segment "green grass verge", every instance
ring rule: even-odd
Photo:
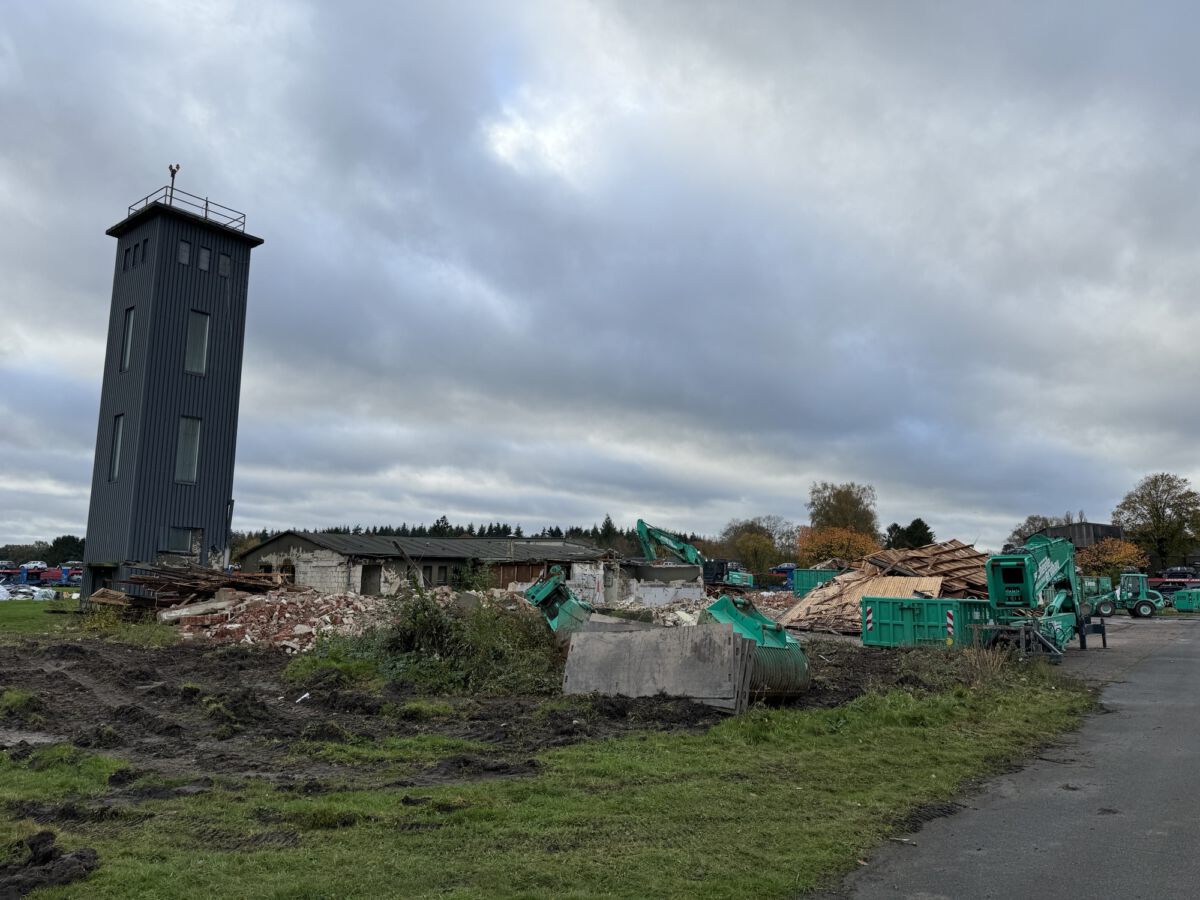
[[[537,776],[428,787],[400,786],[305,795],[281,792],[261,783],[231,784],[191,798],[148,802],[137,808],[151,819],[59,827],[64,847],[94,846],[103,865],[85,884],[48,891],[43,896],[88,898],[231,896],[286,898],[446,896],[451,897],[790,897],[827,885],[893,831],[897,820],[923,804],[948,800],[970,779],[992,772],[1075,725],[1092,702],[1087,690],[1038,666],[1004,671],[988,686],[920,695],[902,691],[868,695],[838,709],[806,711],[754,709],[701,735],[650,733],[570,746],[540,754]],[[106,776],[117,764],[71,751],[41,751],[41,768],[0,759],[0,802],[104,793]],[[367,764],[434,758],[447,747],[408,741],[376,743]],[[38,827],[29,822],[0,825],[0,839],[20,837]],[[343,756],[338,762],[355,764],[362,745],[314,748]],[[64,757],[52,766],[44,762],[54,752]]]
[[[71,616],[50,614],[46,612],[48,605],[55,601],[17,600],[0,601],[0,635],[9,634],[27,634],[56,632],[75,618]]]

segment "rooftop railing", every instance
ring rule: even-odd
[[[245,214],[211,201],[206,197],[199,197],[166,184],[128,207],[129,216],[152,204],[157,203],[178,208],[219,225],[241,232],[245,232],[246,218]]]

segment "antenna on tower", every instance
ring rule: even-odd
[[[175,178],[177,173],[180,169],[181,165],[177,163],[168,165],[171,181],[168,201],[168,205],[173,205],[174,187]]]

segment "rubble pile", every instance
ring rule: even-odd
[[[861,600],[864,596],[885,597],[955,597],[978,598],[987,596],[985,564],[988,555],[955,539],[912,549],[882,550],[853,563],[848,571],[813,589],[777,619],[788,627],[854,633],[861,632]]]
[[[125,595],[128,603],[162,607],[194,602],[213,597],[222,589],[230,589],[257,592],[283,586],[283,576],[279,573],[228,572],[195,566],[183,567],[172,567],[143,565],[135,568],[132,575],[123,583],[134,588],[133,593]]]
[[[291,589],[271,591],[261,595],[236,592],[210,603],[194,604],[165,611],[158,616],[164,621],[177,621],[185,638],[206,638],[217,642],[277,646],[294,653],[311,649],[318,636],[330,634],[356,635],[386,619],[387,602],[384,598],[350,593],[329,594]]]

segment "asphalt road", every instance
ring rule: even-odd
[[[1200,796],[1193,774],[1200,761],[1200,617],[1141,620],[1115,619],[1110,626],[1109,648],[1070,652],[1063,666],[1106,686],[1101,697],[1105,711],[1089,717],[1082,729],[1020,771],[990,781],[981,793],[965,798],[963,811],[928,823],[905,844],[890,842],[844,883],[838,898],[917,898],[921,900],[983,898],[1200,898],[1200,857],[1195,836],[1200,832]]]

